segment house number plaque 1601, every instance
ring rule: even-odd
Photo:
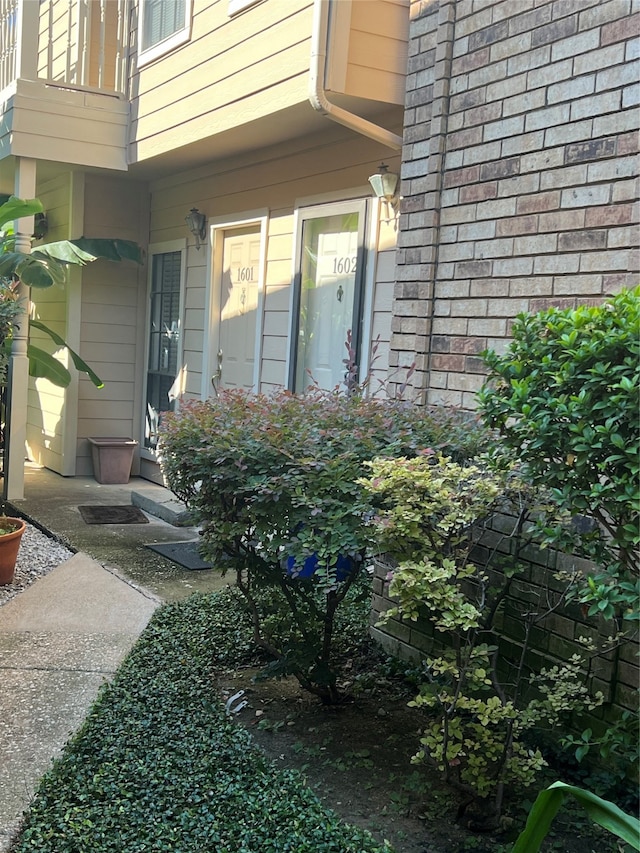
[[[237,275],[236,282],[250,282],[254,281],[254,267],[241,267],[237,269]]]

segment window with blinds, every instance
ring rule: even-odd
[[[140,65],[158,57],[189,40],[190,34],[191,0],[140,0],[139,43]]]
[[[153,255],[150,303],[150,318],[147,378],[145,448],[154,449],[157,445],[159,423],[163,412],[171,410],[173,405],[169,398],[169,392],[177,377],[180,337],[180,305],[182,254],[179,250]]]

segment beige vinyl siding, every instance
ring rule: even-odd
[[[100,23],[99,4],[94,2],[88,5],[92,12],[90,23],[90,36],[88,78],[88,86],[112,90],[116,89],[116,66],[115,62],[118,28],[118,4],[114,2],[105,2],[104,7],[104,21],[105,29],[104,54],[106,62],[101,80],[100,77]]]
[[[307,78],[309,63],[312,3],[291,0],[263,3],[234,18],[227,16],[227,0],[194,0],[191,41],[135,72],[131,80],[132,106],[131,140],[134,161],[139,161],[224,131],[305,101],[307,97]],[[137,43],[137,33],[133,32],[133,44]]]
[[[44,379],[30,379],[27,401],[27,425],[26,432],[27,454],[30,459],[55,471],[63,471],[63,446],[62,435],[65,424],[65,391]],[[40,298],[37,315],[46,311],[46,325],[58,334],[65,335],[65,317],[66,305],[58,301],[59,297],[49,291]],[[33,329],[30,336],[31,343],[46,351],[56,353],[57,349],[47,337]],[[68,368],[68,364],[65,354],[60,354],[59,359]]]
[[[370,195],[367,179],[383,156],[393,169],[400,166],[380,145],[328,123],[323,137],[313,136],[265,149],[251,156],[241,156],[177,175],[152,183],[151,243],[188,238],[183,348],[187,377],[187,397],[200,396],[203,365],[209,364],[202,349],[207,319],[201,309],[206,304],[206,259],[211,250],[208,241],[199,251],[195,250],[193,238],[187,234],[184,218],[190,207],[196,206],[206,214],[231,223],[244,218],[257,209],[268,211],[263,314],[257,321],[262,330],[262,348],[260,366],[259,389],[267,392],[285,384],[291,319],[290,312],[296,204],[309,204]],[[380,244],[385,253],[379,261],[375,292],[372,297],[373,325],[385,342],[389,340],[390,318],[390,297],[395,231],[392,223],[380,228]]]
[[[39,22],[39,32],[38,43],[40,47],[38,58],[38,76],[52,80],[64,80],[67,69],[67,45],[76,45],[78,40],[78,24],[77,15],[71,14],[72,10],[68,3],[63,0],[53,0],[41,6]],[[49,66],[50,74],[46,73]]]
[[[9,97],[5,103],[0,118],[0,159],[4,159],[11,155],[12,136],[13,112],[14,114],[13,101],[13,97]]]
[[[202,359],[206,318],[207,251],[202,248],[198,251],[194,247],[190,247],[187,254],[187,275],[185,295],[185,308],[183,324],[183,364],[188,366],[186,381],[186,390],[187,396],[199,398],[201,393],[203,364]]]
[[[146,270],[131,262],[118,263],[99,260],[82,268],[82,305],[80,339],[80,353],[105,383],[99,390],[84,376],[80,377],[78,389],[78,421],[77,474],[92,474],[89,443],[85,440],[90,436],[139,437],[141,425],[141,408],[136,401],[142,400],[142,379],[145,323],[146,319]],[[144,244],[144,225],[149,197],[144,186],[96,176],[87,176],[84,196],[85,236],[127,239]]]
[[[326,122],[323,136],[312,135],[235,158],[216,162],[192,171],[184,172],[152,183],[151,243],[183,238],[186,233],[184,217],[194,205],[208,215],[231,217],[246,211],[265,208],[275,210],[287,207],[292,210],[296,199],[304,199],[321,194],[344,193],[346,187],[361,187],[367,196],[371,193],[366,179],[377,167],[382,157],[392,167],[394,158],[386,148],[370,140],[352,133],[331,122]]]
[[[47,86],[37,81],[19,80],[12,101],[10,152],[15,155],[92,167],[126,170],[126,136],[128,107],[125,101],[114,95],[85,92]]]
[[[263,323],[263,343],[260,380],[260,391],[268,392],[286,384],[286,366],[290,318],[290,308],[293,262],[294,237],[293,233],[294,219],[292,212],[286,209],[273,211],[269,223],[269,236],[265,282],[264,318]]]
[[[68,392],[43,379],[30,379],[27,404],[27,428],[26,432],[27,452],[30,459],[55,471],[62,472],[64,467],[63,433],[69,413],[66,406]],[[70,210],[70,177],[66,174],[37,187],[38,196],[42,202],[48,218],[49,228],[46,238],[47,242],[68,238]],[[34,318],[42,320],[55,332],[67,340],[67,301],[70,293],[66,287],[54,286],[44,290],[31,289]],[[50,353],[55,354],[64,365],[68,367],[68,355],[57,348],[51,339],[36,329],[30,329],[30,340],[33,344]]]
[[[91,87],[115,91],[116,81],[116,67],[115,63],[118,27],[118,15],[123,13],[123,9],[116,0],[108,0],[102,3],[97,0],[81,3],[76,0],[51,0],[45,3],[41,0],[38,21],[38,49],[36,63],[38,79],[61,84],[85,84]],[[104,51],[105,65],[100,78],[99,68],[101,57],[101,26],[104,22]],[[28,3],[35,4],[36,0],[24,0]]]
[[[379,240],[379,249],[376,266],[374,293],[372,306],[373,310],[371,329],[371,339],[369,343],[369,371],[371,378],[371,390],[374,394],[381,393],[383,385],[386,381],[388,371],[389,343],[391,335],[392,307],[395,279],[395,232],[390,232],[390,223],[382,223]]]
[[[332,66],[329,71],[329,86],[333,91],[351,96],[400,105],[404,105],[409,23],[409,0],[349,0],[348,5],[340,0],[333,11],[336,25],[333,29],[331,58]]]

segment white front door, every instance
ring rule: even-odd
[[[346,370],[345,359],[347,355],[346,343],[349,333],[357,352],[360,341],[363,261],[364,203],[357,201],[327,206],[326,213],[317,208],[307,212],[302,220],[298,281],[297,316],[297,333],[294,337],[293,361],[295,365],[292,384],[295,391],[303,391],[313,384],[330,391],[343,383]]]
[[[214,376],[215,388],[239,388],[252,391],[255,383],[256,333],[258,328],[259,282],[261,236],[259,225],[225,231],[223,235],[219,312],[218,346]]]

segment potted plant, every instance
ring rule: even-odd
[[[15,568],[22,536],[26,528],[26,524],[24,520],[19,518],[2,515],[0,518],[0,585],[6,585],[12,583],[14,578]]]

